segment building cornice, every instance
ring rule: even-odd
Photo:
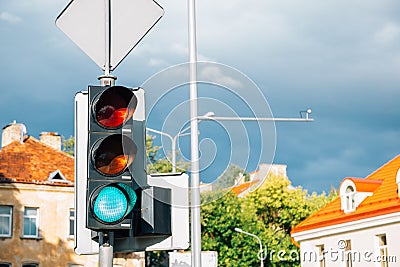
[[[62,186],[51,185],[41,184],[21,183],[0,183],[0,190],[3,189],[25,190],[36,191],[43,191],[64,192],[70,192],[74,193],[74,187],[72,186],[66,186],[60,185]]]
[[[320,238],[326,236],[340,234],[357,231],[364,229],[392,224],[396,223],[400,223],[400,211],[395,213],[387,214],[383,215],[349,222],[308,230],[291,234],[295,241],[300,242],[313,239]]]

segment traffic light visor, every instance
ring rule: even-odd
[[[137,147],[135,143],[128,137],[121,134],[113,134],[97,141],[94,145],[92,151],[92,160],[96,170],[100,173],[105,175],[112,176],[116,176],[120,174],[126,170],[130,166],[134,160],[137,152]]]
[[[94,215],[96,219],[103,223],[114,224],[118,223],[124,219],[132,210],[137,200],[137,196],[135,192],[132,188],[125,184],[121,183],[114,183],[98,188],[94,193],[92,204],[92,210]]]
[[[96,122],[102,127],[110,129],[114,129],[122,127],[133,115],[135,111],[137,104],[137,98],[131,89],[121,86],[114,86],[107,89],[98,96],[95,101],[94,110],[93,109]]]

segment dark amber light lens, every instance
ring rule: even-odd
[[[129,138],[120,134],[115,134],[107,137],[98,141],[93,148],[92,159],[96,169],[101,173],[106,175],[113,176],[119,175],[121,173],[126,170],[126,169],[133,161],[137,152],[137,147],[133,141]]]
[[[128,160],[128,156],[124,155],[118,155],[111,159],[111,160],[109,163],[109,164],[101,166],[96,166],[100,172],[105,173],[103,174],[113,175],[119,173],[124,170],[127,166]]]
[[[137,103],[137,99],[133,92],[129,89],[125,87],[119,86],[114,86],[109,88],[99,95],[94,107],[94,112],[96,120],[100,125],[106,128],[110,128],[114,129],[117,128],[122,127],[125,122],[131,118],[136,108]]]

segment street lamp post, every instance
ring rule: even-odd
[[[311,113],[311,109],[307,109],[306,111],[301,111],[299,114],[306,113],[305,118],[272,118],[242,117],[225,117],[215,116],[214,112],[208,112],[202,116],[197,116],[197,88],[194,88],[191,97],[191,110],[195,112],[191,113],[190,125],[182,130],[177,135],[173,136],[166,133],[150,128],[145,128],[149,131],[165,136],[171,140],[172,148],[172,171],[176,172],[176,142],[178,137],[191,134],[191,177],[192,175],[191,184],[192,195],[191,212],[192,216],[191,235],[192,236],[191,245],[192,267],[201,267],[201,241],[200,208],[200,192],[199,188],[200,184],[199,171],[198,146],[198,123],[205,120],[222,121],[261,121],[288,122],[312,122],[315,120],[309,116]],[[263,256],[263,252],[261,240],[257,236],[237,228],[234,229],[238,232],[252,236],[258,239],[260,244],[259,258],[261,262],[261,267],[263,267],[263,261],[266,257],[266,255]],[[192,87],[196,87],[196,82],[192,79],[191,84]],[[185,132],[189,130],[190,128],[191,132]]]
[[[171,146],[172,160],[171,158],[172,164],[172,172],[176,172],[176,147],[177,141],[179,137],[189,135],[190,133],[191,132],[187,132],[191,127],[190,125],[179,132],[174,136],[171,136],[170,134],[154,129],[147,127],[146,126],[146,130],[155,133],[162,135],[168,138],[171,142]],[[207,119],[215,115],[214,114],[213,112],[207,112],[207,113],[200,117],[199,118],[199,123],[203,120]]]
[[[300,114],[305,113],[307,117],[303,118],[302,117],[298,118],[268,118],[246,117],[227,117],[215,116],[215,112],[208,112],[201,116],[196,117],[199,123],[205,120],[226,121],[263,121],[286,122],[312,122],[315,120],[311,117],[310,119],[311,109],[304,110],[306,111],[301,111]],[[171,143],[172,163],[172,172],[176,172],[176,145],[178,137],[185,136],[191,134],[190,132],[186,132],[191,128],[191,124],[189,126],[180,131],[179,133],[172,137],[170,134],[157,130],[148,127],[146,128],[148,131],[162,135],[170,139]]]
[[[264,250],[263,249],[262,243],[260,238],[256,235],[242,230],[242,229],[236,227],[234,230],[240,233],[242,233],[253,237],[257,239],[259,243],[260,249],[258,255],[259,260],[260,258],[260,266],[263,267],[264,265],[264,259],[265,261],[267,254],[263,255]],[[266,253],[268,252],[266,251],[264,252]]]
[[[197,133],[198,131],[198,108],[197,75],[197,55],[196,32],[196,21],[195,0],[188,0],[188,24],[189,58],[189,71],[190,75],[189,79],[190,85],[190,111],[191,133],[191,210],[191,259],[192,267],[201,267],[201,234],[200,211],[200,195],[199,156],[199,146]]]
[[[172,136],[166,133],[150,128],[146,127],[147,131],[148,131],[162,135],[170,139],[171,140],[171,144],[172,162],[172,172],[176,172],[176,142],[178,138],[178,137],[188,135],[191,133],[185,133],[182,131],[177,134],[174,136]]]
[[[226,121],[259,121],[259,122],[263,121],[284,122],[313,122],[314,120],[315,119],[311,118],[310,119],[311,109],[307,109],[307,110],[303,112],[307,113],[305,118],[299,117],[301,118],[275,118],[273,117],[269,118],[259,117],[261,118],[255,117],[234,117],[212,116],[199,116],[198,119],[201,120],[205,120]],[[213,114],[215,113],[211,112],[209,112]]]

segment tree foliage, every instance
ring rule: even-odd
[[[325,193],[319,195],[315,193],[309,194],[300,187],[292,187],[287,177],[269,175],[261,186],[256,191],[249,193],[243,198],[239,198],[230,192],[223,194],[215,201],[202,206],[202,242],[203,250],[213,250],[218,251],[219,266],[256,266],[261,262],[258,258],[259,244],[257,240],[250,236],[235,232],[233,228],[238,227],[245,231],[259,236],[268,249],[266,266],[299,266],[299,262],[292,252],[298,252],[298,248],[291,242],[290,232],[293,227],[326,204],[335,196],[335,191],[327,197]],[[286,254],[278,258],[276,253],[284,250]],[[210,199],[209,195],[204,195],[203,199]]]
[[[159,146],[155,146],[153,145],[153,141],[154,137],[150,135],[146,135],[146,153],[148,162],[147,167],[147,172],[150,173],[167,173],[172,171],[172,164],[166,159],[162,158],[162,159],[156,157],[160,148]]]
[[[74,141],[74,137],[72,136],[68,137],[70,138],[66,138],[63,136],[61,137],[62,147],[62,151],[63,151],[72,156],[74,156],[74,150],[75,146]]]
[[[202,250],[218,251],[218,266],[256,266],[259,261],[255,254],[259,249],[258,243],[251,239],[245,238],[235,231],[235,226],[259,235],[265,232],[265,227],[257,218],[253,210],[243,208],[244,199],[239,198],[231,192],[228,192],[210,204],[202,205],[201,210],[202,240]]]
[[[158,153],[161,147],[153,145],[153,141],[154,137],[150,135],[146,135],[146,145],[147,167],[147,173],[168,173],[172,172],[172,163],[168,159],[162,158],[158,158]],[[146,252],[146,266],[153,267],[168,267],[168,253],[164,251],[154,251],[152,252]],[[185,163],[181,162],[178,162],[178,166],[177,171],[184,171]]]
[[[167,173],[172,172],[172,164],[168,159],[164,158],[159,158],[159,157],[158,153],[161,148],[160,146],[155,146],[153,145],[153,141],[154,137],[150,135],[146,135],[146,152],[148,164],[147,165],[147,172],[150,173]],[[177,157],[179,160],[175,163],[177,164],[176,168],[178,172],[182,172],[186,170],[188,167],[187,163]]]
[[[291,241],[290,233],[293,227],[332,200],[337,194],[333,189],[329,195],[323,194],[309,193],[300,187],[292,187],[287,177],[268,175],[263,183],[258,189],[242,198],[237,197],[229,188],[237,178],[246,175],[239,167],[232,165],[216,184],[214,191],[202,193],[201,217],[202,235],[202,251],[218,251],[218,266],[239,266],[244,267],[259,266],[260,262],[258,257],[259,243],[255,238],[235,231],[236,226],[247,232],[257,235],[268,250],[265,266],[300,266],[299,260],[291,252],[298,252],[298,248]],[[148,171],[155,172],[171,172],[172,164],[166,159],[157,159],[157,154],[160,147],[153,146],[152,137],[148,135],[146,139],[148,161],[151,165]],[[147,266],[168,266],[165,260],[166,252],[147,253]],[[287,254],[277,257],[278,251],[283,251]]]
[[[221,190],[226,189],[235,185],[235,184],[239,179],[243,179],[247,181],[249,178],[249,174],[245,173],[243,169],[236,165],[232,164],[230,164],[226,170],[217,180],[214,184],[213,186],[213,190]]]

